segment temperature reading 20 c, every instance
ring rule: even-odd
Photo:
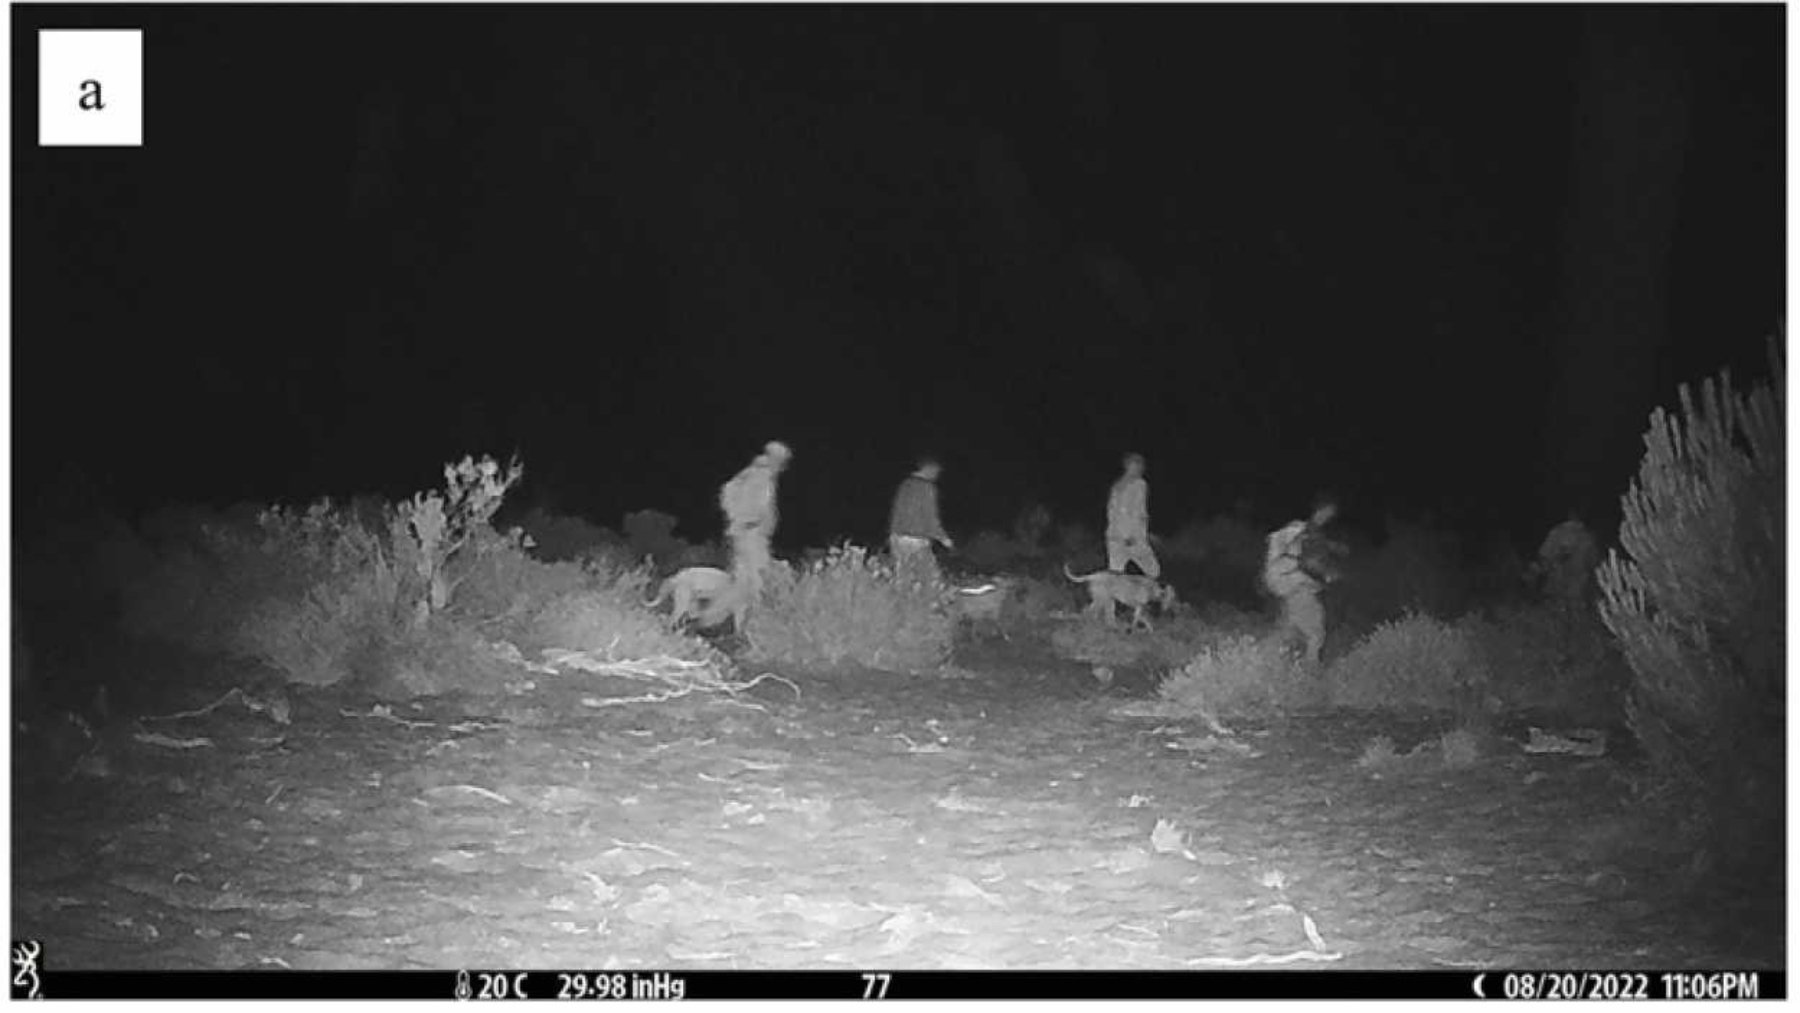
[[[467,970],[458,972],[456,996],[459,1000],[478,999],[484,1000],[497,999],[529,999],[525,986],[529,976],[529,972],[517,972],[510,975],[496,972],[476,972],[472,977]]]

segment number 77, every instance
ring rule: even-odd
[[[863,999],[884,999],[891,980],[891,973],[863,973],[862,976],[865,982],[865,988]]]

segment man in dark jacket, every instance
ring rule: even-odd
[[[954,549],[954,542],[942,527],[938,507],[937,480],[941,472],[941,465],[936,459],[922,458],[913,473],[902,481],[895,494],[890,515],[889,544],[896,570],[915,568],[937,580],[939,573],[932,547],[934,541],[949,549]]]

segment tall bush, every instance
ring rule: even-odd
[[[446,609],[458,585],[466,578],[473,563],[484,554],[518,548],[520,533],[496,533],[490,523],[509,489],[523,477],[523,465],[516,459],[504,470],[490,457],[477,462],[467,456],[459,462],[444,465],[445,489],[419,493],[399,504],[389,519],[391,545],[398,566],[415,580],[421,591],[413,600],[413,628],[423,630],[431,614]]]
[[[1377,627],[1329,667],[1328,680],[1334,705],[1359,709],[1400,711],[1423,710],[1451,713],[1471,723],[1483,720],[1493,679],[1491,662],[1470,630],[1421,613],[1408,613]]]
[[[488,521],[521,471],[517,462],[503,471],[492,459],[467,459],[445,467],[446,489],[421,493],[394,506],[372,503],[350,511],[323,499],[303,508],[265,507],[250,521],[228,519],[202,523],[191,537],[165,539],[156,563],[129,586],[123,619],[128,633],[153,636],[195,649],[257,659],[298,682],[324,685],[373,666],[368,660],[389,658],[432,647],[454,623],[442,622],[466,580],[476,577],[471,604],[491,606],[499,591],[499,578],[527,563],[520,534],[495,532]]]
[[[778,564],[769,567],[761,599],[748,615],[746,635],[750,658],[818,669],[850,663],[884,671],[913,672],[934,669],[948,659],[955,625],[947,612],[952,590],[942,582],[897,574],[886,556],[871,556],[861,547],[846,545],[832,549],[825,557],[795,570]]]
[[[1779,843],[1784,796],[1785,672],[1785,386],[1781,355],[1771,348],[1773,379],[1742,393],[1733,390],[1728,372],[1702,383],[1697,400],[1685,384],[1680,388],[1681,416],[1654,410],[1638,475],[1624,496],[1619,545],[1599,568],[1601,617],[1616,638],[1635,676],[1626,709],[1630,726],[1659,772],[1688,792],[1730,846]]]

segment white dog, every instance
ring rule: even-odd
[[[695,566],[680,570],[663,581],[656,597],[648,603],[653,608],[672,598],[671,622],[677,625],[691,618],[697,626],[708,627],[720,624],[727,618],[733,619],[736,629],[742,631],[746,602],[731,573],[715,567]]]
[[[1147,576],[1102,570],[1083,576],[1078,576],[1069,571],[1065,563],[1064,571],[1070,580],[1086,584],[1091,600],[1089,608],[1110,626],[1116,624],[1116,605],[1123,604],[1133,609],[1132,628],[1151,629],[1146,613],[1149,604],[1156,603],[1166,611],[1174,609],[1178,603],[1173,588]]]

